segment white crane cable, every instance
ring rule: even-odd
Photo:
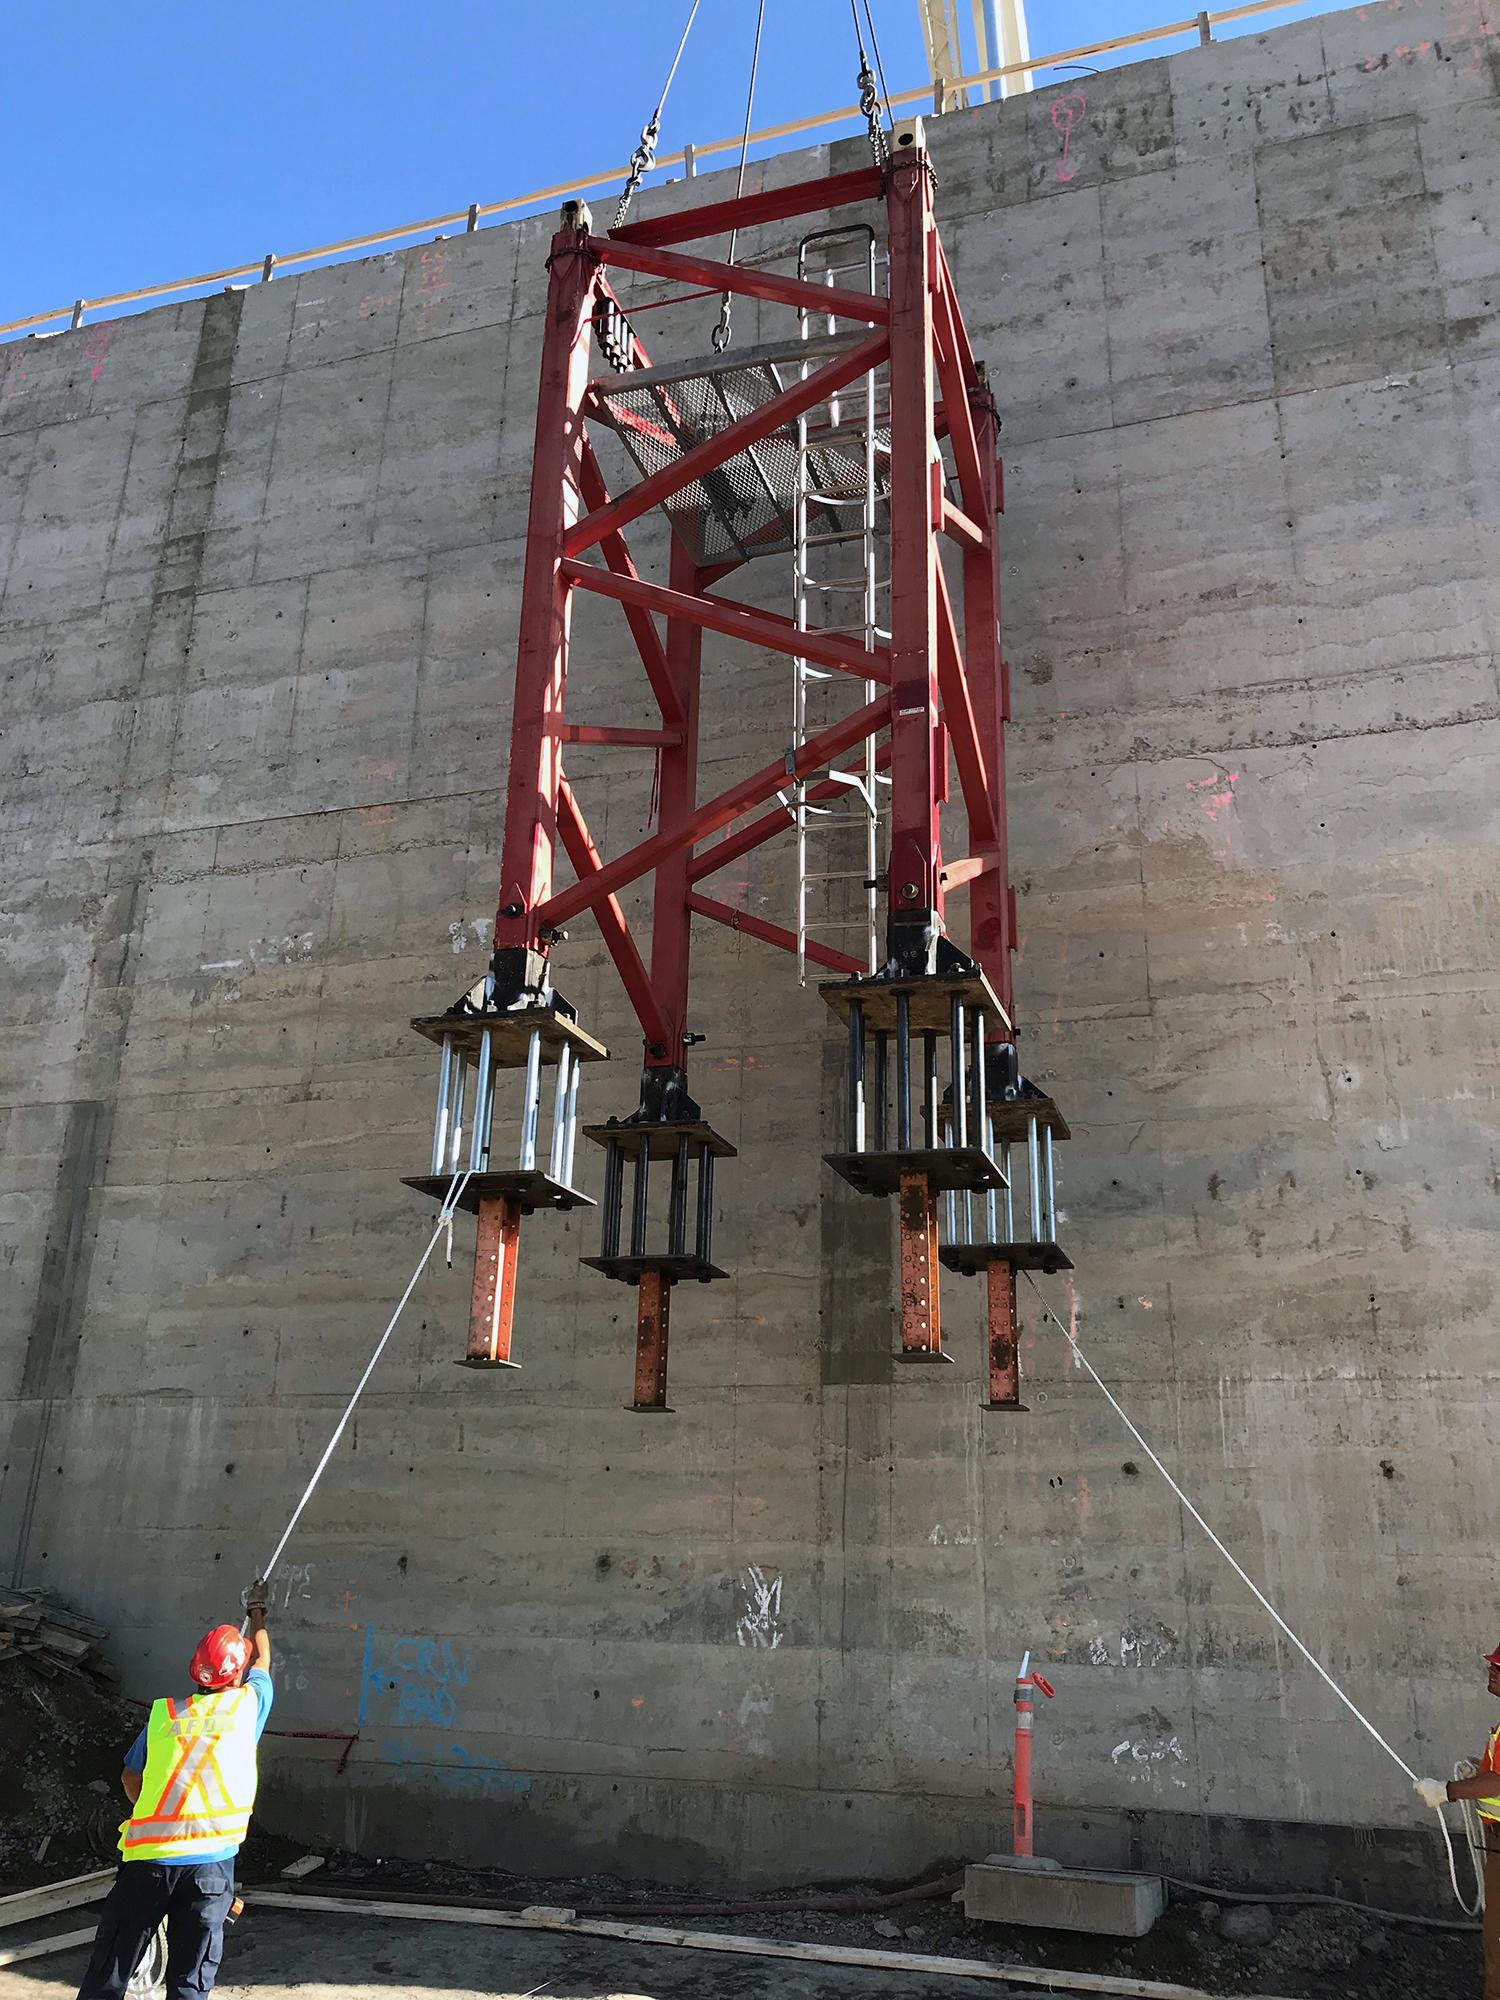
[[[442,1204],[436,1226],[347,1403],[269,1561],[257,1574],[257,1581],[268,1584],[343,1435],[353,1413],[439,1241],[447,1235],[451,1244],[452,1217],[473,1170],[468,1169],[454,1179]]]
[[[1112,1392],[1083,1351],[1071,1329],[1052,1309],[1029,1270],[1026,1275],[1045,1313],[1062,1334],[1075,1358],[1118,1416],[1128,1433],[1165,1481],[1180,1504],[1290,1642],[1372,1738],[1415,1787],[1418,1776],[1344,1690],[1294,1630],[1213,1529]],[[1483,1905],[1483,1880],[1477,1860],[1474,1868],[1479,1881],[1479,1901],[1472,1907],[1459,1889],[1453,1839],[1440,1809],[1437,1816],[1447,1851],[1448,1871],[1455,1898],[1468,1915],[1476,1915]],[[1465,1822],[1470,1832],[1471,1855],[1474,1851],[1473,1828],[1466,1811]]]
[[[627,179],[616,209],[613,227],[618,229],[625,223],[631,203],[646,174],[654,165],[656,147],[666,100],[683,54],[701,1],[693,0],[659,98],[631,158]]]
[[[737,201],[743,196],[749,139],[757,81],[765,13],[765,0],[759,0],[747,91],[746,105],[735,193]],[[726,352],[731,340],[731,291],[725,290],[721,295],[720,317],[711,337],[711,347],[716,354]],[[732,266],[736,260],[738,229],[737,224],[731,232],[728,254],[725,261]]]

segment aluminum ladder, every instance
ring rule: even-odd
[[[797,629],[842,632],[870,649],[889,641],[888,574],[881,576],[881,460],[887,447],[881,435],[878,374],[873,371],[797,421],[794,503],[794,613]],[[782,796],[795,824],[797,853],[796,941],[799,983],[806,985],[809,940],[861,933],[866,966],[872,973],[881,962],[878,873],[881,861],[882,792],[890,780],[878,771],[873,735],[854,768],[831,767],[825,776],[846,789],[843,801],[825,804],[809,801],[808,792],[822,776],[794,782]],[[857,272],[872,295],[884,273],[872,227],[858,226],[809,234],[798,245],[798,279],[833,286]],[[810,722],[810,696],[824,683],[850,684],[848,675],[794,658],[792,755],[799,753],[811,734],[839,719],[826,711]],[[863,464],[864,476],[858,491],[830,493],[819,486],[818,455],[834,450]],[[799,309],[801,337],[841,331],[838,315]],[[858,887],[859,915],[848,915],[830,907],[838,887]],[[853,833],[862,866],[838,866],[847,851],[834,835]],[[839,574],[827,574],[822,551],[846,551]],[[880,685],[866,680],[860,702],[877,700]],[[803,362],[800,373],[805,380],[814,364]]]

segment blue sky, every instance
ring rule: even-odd
[[[207,0],[136,0],[129,7],[79,0],[12,8],[6,30],[6,116],[0,127],[6,246],[0,265],[0,323],[52,306],[370,231],[588,174],[626,160],[653,103],[688,0],[487,0],[416,9],[390,0],[263,0],[233,8]],[[769,0],[755,124],[772,124],[852,101],[854,61],[848,0]],[[741,120],[756,0],[704,0],[664,119],[662,151],[736,133]],[[1032,52],[1053,51],[1191,14],[1185,0],[1030,0]],[[926,74],[916,0],[872,0],[890,90],[922,84]]]

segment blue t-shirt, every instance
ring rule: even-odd
[[[258,1743],[265,1728],[274,1698],[274,1686],[271,1675],[263,1669],[253,1668],[246,1674],[244,1685],[253,1690],[256,1700],[255,1738]],[[240,1842],[229,1842],[203,1850],[195,1851],[193,1855],[158,1861],[160,1866],[189,1866],[232,1859],[239,1851]],[[146,1728],[143,1727],[126,1753],[123,1768],[139,1775],[144,1772],[146,1761]]]

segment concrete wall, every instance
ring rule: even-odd
[[[948,244],[1007,417],[1006,615],[1016,694],[1012,793],[1028,1059],[1074,1119],[1064,1187],[1084,1344],[1250,1568],[1413,1763],[1436,1768],[1479,1741],[1500,1507],[1491,1470],[1496,1218],[1496,630],[1500,609],[1500,39],[1478,0],[1392,0],[942,119],[932,130]],[[276,1535],[432,1221],[396,1177],[424,1165],[432,1072],[406,1022],[478,976],[497,880],[499,799],[549,217],[0,350],[0,836],[5,860],[0,942],[0,1560],[108,1618],[132,1689],[172,1685],[197,1627],[226,1613]],[[517,1377],[461,1374],[467,1244],[426,1282],[279,1579],[280,1725],[361,1733],[343,1776],[334,1745],[278,1745],[265,1817],[368,1847],[738,1882],[904,1870],[1005,1844],[1014,1663],[1031,1645],[1059,1688],[1038,1727],[1044,1846],[1356,1881],[1416,1853],[1422,1819],[1404,1786],[1202,1542],[1028,1303],[1029,1417],[981,1415],[975,1288],[949,1285],[957,1368],[893,1369],[888,1216],[826,1173],[839,1054],[818,1002],[766,948],[706,932],[698,959],[699,1095],[742,1156],[719,1177],[729,1283],[679,1296],[671,1419],[627,1415],[631,1295],[577,1268],[590,1226],[527,1225]],[[716,652],[706,790],[775,752],[787,733],[784,663]],[[580,925],[559,980],[618,1053],[588,1084],[595,1116],[632,1106],[638,1047],[594,933]],[[573,765],[597,835],[615,849],[646,825],[649,776],[632,760],[579,751]],[[617,625],[590,608],[575,683],[595,718],[648,719]],[[773,917],[790,909],[786,854],[763,853],[725,891]],[[853,141],[757,170],[795,179],[861,158]],[[648,329],[670,353],[704,348],[712,312]]]

